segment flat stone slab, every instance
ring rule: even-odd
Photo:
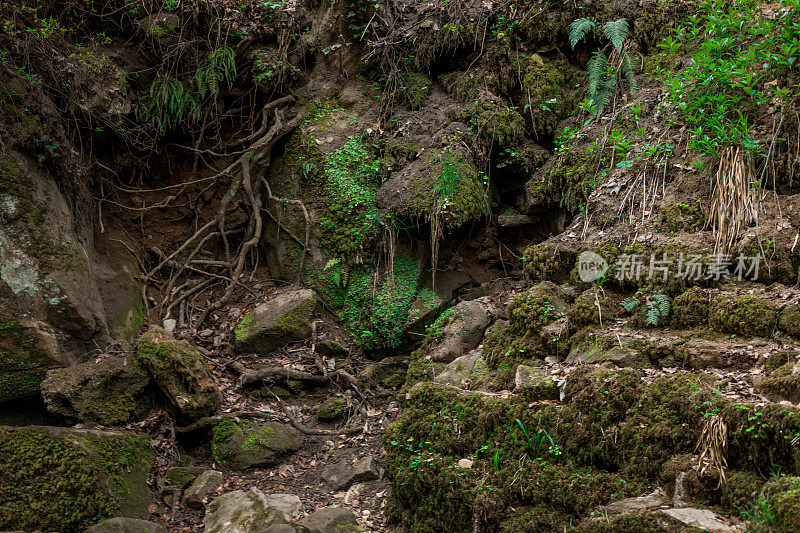
[[[663,513],[689,526],[696,527],[712,533],[735,533],[740,530],[732,527],[724,522],[720,516],[710,510],[705,509],[687,508],[682,508],[662,509]]]

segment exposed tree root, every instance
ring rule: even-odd
[[[160,319],[170,318],[177,306],[180,324],[189,323],[197,330],[214,311],[221,309],[232,300],[249,264],[258,264],[250,259],[262,237],[264,228],[263,213],[273,218],[266,208],[266,202],[271,201],[300,206],[306,220],[306,235],[303,241],[286,232],[303,247],[300,271],[301,276],[310,238],[311,226],[308,210],[301,200],[282,198],[273,194],[266,177],[274,145],[298,126],[303,116],[298,115],[285,122],[281,107],[294,101],[293,96],[284,96],[268,103],[263,106],[260,126],[252,133],[213,151],[200,149],[200,139],[190,151],[195,151],[196,157],[207,156],[230,159],[225,168],[210,178],[216,183],[230,180],[220,199],[214,218],[204,223],[174,251],[167,253],[151,247],[150,252],[157,258],[157,264],[142,278],[146,287],[156,287],[161,293],[158,309]],[[193,302],[221,283],[225,286],[223,294],[205,305],[197,305]],[[217,243],[221,244],[224,256],[222,261],[205,259],[201,254]],[[239,220],[230,228],[228,223],[231,214],[242,211],[246,214],[245,221]],[[258,174],[253,174],[253,166],[259,167]],[[238,152],[228,151],[243,146]]]

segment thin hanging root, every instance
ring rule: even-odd
[[[710,225],[715,235],[715,252],[721,253],[729,250],[743,229],[756,220],[758,210],[760,190],[755,181],[751,158],[745,155],[740,147],[730,147],[723,150],[717,172],[713,179],[712,201],[707,225]]]
[[[700,457],[698,462],[700,475],[702,475],[710,468],[716,468],[719,474],[719,480],[718,487],[719,489],[725,480],[725,469],[727,469],[728,429],[724,420],[717,414],[705,419],[700,439],[694,451],[700,450]]]

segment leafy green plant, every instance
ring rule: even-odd
[[[235,52],[231,47],[223,46],[208,53],[207,57],[200,64],[195,74],[195,78],[200,98],[205,98],[207,94],[215,95],[219,92],[222,82],[227,82],[228,86],[232,85],[236,77],[237,70]]]
[[[697,51],[686,68],[667,77],[665,84],[679,113],[688,123],[692,137],[692,147],[712,156],[718,156],[725,147],[739,146],[752,153],[760,153],[762,149],[751,130],[760,113],[759,107],[767,104],[775,98],[777,102],[785,102],[797,95],[796,76],[800,46],[800,0],[783,0],[774,17],[764,17],[761,4],[754,0],[738,0],[727,2],[716,0],[705,0],[696,14],[689,17],[683,38],[696,41]],[[664,43],[669,48],[674,48],[677,44]]]
[[[502,455],[502,448],[495,448],[492,453],[492,463],[494,471],[498,471],[502,469],[502,463],[501,459]]]
[[[742,519],[748,523],[748,527],[747,531],[757,533],[766,533],[772,531],[775,523],[775,516],[766,497],[762,493],[757,499],[744,507],[736,507],[739,509]]]
[[[604,47],[595,51],[588,63],[587,68],[589,77],[588,90],[589,103],[586,107],[590,108],[594,117],[599,117],[611,99],[626,80],[631,94],[635,92],[636,87],[634,65],[626,38],[630,29],[626,19],[622,18],[615,21],[608,21],[603,26],[603,34],[608,42]],[[591,33],[596,33],[597,27],[596,19],[581,18],[574,21],[570,26],[570,43],[573,48]]]
[[[539,428],[533,436],[528,432],[524,424],[519,418],[515,418],[512,424],[512,428],[519,427],[523,433],[526,441],[526,447],[531,458],[535,459],[540,458],[543,447],[549,442],[548,452],[554,455],[561,455],[560,447],[556,445],[552,438],[544,428]]]
[[[668,296],[660,293],[658,293],[646,298],[643,302],[636,298],[630,297],[624,299],[620,304],[627,312],[632,313],[638,308],[646,325],[655,326],[663,325],[668,317],[670,312],[670,301]]]
[[[177,79],[171,76],[159,76],[152,84],[143,104],[136,109],[137,118],[153,123],[161,135],[176,127],[185,120],[191,122],[197,121],[200,116],[200,106],[190,91]]]

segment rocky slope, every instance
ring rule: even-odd
[[[800,512],[800,241],[797,102],[800,8],[795,0],[572,2],[542,0],[499,2],[142,0],[102,2],[17,0],[0,4],[0,424],[0,529],[55,531],[329,532],[334,531],[796,531]]]

